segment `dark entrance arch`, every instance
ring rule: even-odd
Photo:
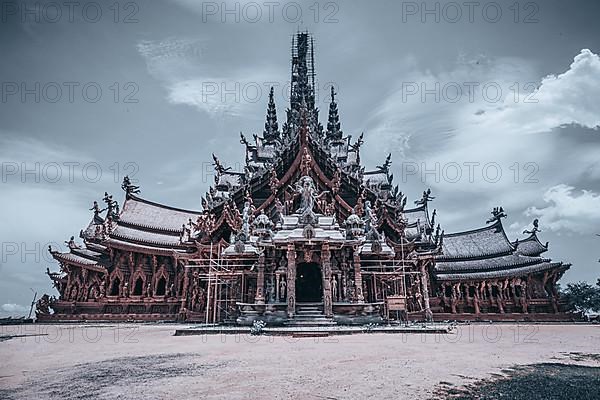
[[[110,295],[113,296],[119,296],[120,288],[120,280],[117,276],[113,281],[111,288]]]
[[[296,293],[296,302],[322,302],[322,280],[321,271],[319,265],[315,263],[303,263],[298,264],[296,278],[296,285],[295,289]]]
[[[166,292],[166,281],[164,277],[161,277],[158,282],[157,285],[155,294],[158,296],[164,296]]]
[[[134,295],[138,296],[142,295],[144,282],[142,281],[144,280],[140,277],[138,277],[135,283],[133,294]]]

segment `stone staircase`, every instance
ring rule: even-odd
[[[285,323],[286,326],[301,327],[320,327],[335,326],[336,322],[331,318],[325,317],[323,309],[323,303],[297,303],[296,308],[296,312],[294,318],[289,320]]]

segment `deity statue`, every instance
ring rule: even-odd
[[[244,241],[248,240],[250,236],[250,223],[249,225],[251,211],[250,204],[249,200],[244,203],[244,206],[242,214],[242,232],[244,236]]]
[[[275,201],[275,213],[273,221],[276,227],[277,226],[281,226],[283,223],[284,207],[278,197]]]
[[[280,300],[281,300],[285,299],[286,293],[286,283],[285,279],[281,279],[280,282],[279,295],[280,293]]]
[[[377,230],[377,217],[375,213],[371,207],[371,203],[368,199],[365,203],[364,210],[365,218],[364,216],[365,230],[365,234],[367,235],[367,239],[375,241],[380,241],[380,236]]]
[[[337,279],[335,275],[333,275],[332,278],[331,283],[332,295],[333,301],[337,301],[339,300],[338,295],[338,283]]]
[[[308,176],[304,176],[295,184],[295,195],[300,197],[300,207],[295,211],[301,216],[300,218],[302,222],[309,224],[315,221],[316,217],[313,211],[314,206],[316,201],[328,193],[329,192],[322,192],[321,194],[317,194],[314,182],[312,178]]]
[[[312,158],[308,151],[309,150],[305,147],[304,146],[302,157],[301,167],[301,171],[304,175],[308,174],[311,168],[312,162]]]

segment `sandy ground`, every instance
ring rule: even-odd
[[[245,335],[173,336],[176,325],[111,325],[72,325],[0,326],[0,353],[0,399],[9,399],[307,399],[381,399],[430,398],[440,385],[457,387],[499,374],[507,367],[548,362],[574,364],[600,367],[600,325],[465,325],[448,335],[420,334],[363,334],[325,338],[253,337]]]

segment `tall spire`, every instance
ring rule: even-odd
[[[331,100],[329,108],[329,113],[327,126],[326,139],[329,141],[342,139],[343,134],[341,130],[341,127],[337,105],[335,98],[335,93],[333,85],[331,88]]]
[[[321,140],[323,133],[323,128],[318,119],[318,114],[319,110],[316,106],[314,62],[314,53],[313,49],[314,43],[308,32],[298,32],[292,39],[292,68],[291,75],[290,106],[287,112],[287,119],[283,127],[284,135],[295,135],[300,124],[300,109],[303,102],[305,103],[307,111],[307,116],[308,129],[312,137],[317,140]]]
[[[265,127],[264,131],[263,136],[266,141],[274,141],[279,139],[279,134],[277,118],[276,109],[274,99],[274,89],[275,88],[271,87],[269,95],[269,99],[266,118]]]

